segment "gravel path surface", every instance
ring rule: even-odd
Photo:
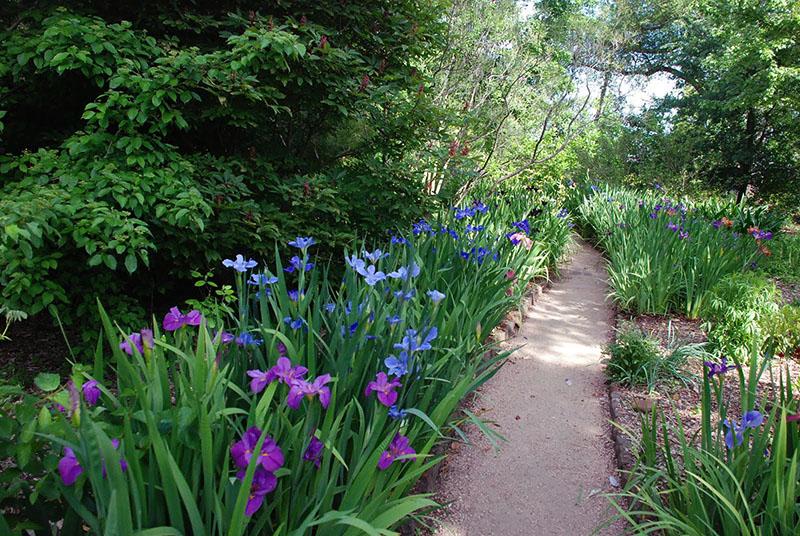
[[[607,501],[601,494],[612,490],[609,478],[615,470],[607,413],[607,394],[601,362],[601,350],[611,335],[613,315],[606,302],[607,286],[604,259],[584,242],[577,242],[571,263],[564,268],[561,279],[538,301],[532,315],[508,345],[521,346],[497,375],[479,391],[475,409],[481,418],[497,423],[499,432],[509,440],[497,451],[474,429],[470,435],[474,445],[454,449],[442,471],[437,499],[448,506],[438,514],[434,534],[438,536],[511,536],[590,535],[610,514]],[[621,534],[619,527],[612,527],[598,534]]]

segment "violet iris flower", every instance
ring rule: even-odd
[[[319,468],[321,463],[321,458],[324,447],[324,443],[312,434],[310,442],[303,455],[303,460],[313,462],[316,467]]]
[[[136,348],[140,354],[144,355],[145,350],[151,350],[154,346],[153,332],[149,329],[143,329],[138,332],[136,332],[129,335],[119,344],[119,348],[126,352],[129,355],[134,355],[134,348]]]
[[[708,361],[704,361],[704,365],[708,368],[708,377],[711,378],[716,375],[720,375],[724,374],[728,371],[737,368],[737,365],[727,365],[727,357],[722,357],[720,364]]]
[[[380,403],[388,407],[392,406],[397,401],[398,393],[394,390],[402,385],[396,377],[390,381],[384,372],[378,372],[375,380],[369,382],[365,390],[365,396],[369,397],[373,392],[377,393],[377,397]]]
[[[395,460],[402,462],[406,462],[415,460],[416,451],[410,447],[410,442],[408,438],[397,433],[386,450],[381,454],[378,464],[379,470],[387,470]],[[398,460],[397,459],[404,456],[408,457]]]
[[[394,235],[392,235],[390,241],[390,243],[403,245],[408,244],[408,240],[403,237]]]
[[[293,241],[288,242],[288,245],[303,250],[317,243],[313,237],[301,237],[297,236]]]
[[[64,485],[69,486],[73,485],[79,476],[83,473],[83,469],[76,457],[73,450],[68,447],[64,447],[64,456],[59,461],[58,466],[58,470]]]
[[[220,342],[223,344],[228,344],[234,341],[236,337],[232,334],[224,331],[220,331],[215,334],[214,338],[215,342]]]
[[[273,473],[259,467],[255,471],[252,482],[245,509],[245,515],[250,517],[258,511],[262,505],[266,495],[274,490],[277,486],[277,479]]]
[[[257,262],[252,259],[245,261],[244,257],[240,254],[236,254],[235,260],[227,259],[222,261],[223,266],[234,269],[239,272],[244,272],[251,268],[257,267]]]
[[[443,293],[442,293],[437,290],[433,289],[428,291],[427,294],[430,297],[434,304],[437,304],[447,296]]]
[[[98,401],[101,395],[101,391],[98,386],[98,381],[92,379],[82,384],[82,391],[87,404],[90,406],[94,406]]]
[[[293,381],[287,399],[287,405],[293,409],[298,409],[304,396],[310,400],[318,395],[321,405],[326,410],[330,402],[331,396],[330,388],[325,385],[331,381],[331,377],[328,373],[317,377],[312,383],[301,379]]]
[[[175,331],[187,325],[194,326],[199,326],[202,321],[202,315],[199,310],[192,310],[186,314],[181,313],[178,307],[172,307],[168,313],[165,316],[162,324],[165,331]]]
[[[284,462],[284,456],[281,449],[273,439],[268,435],[264,438],[260,453],[255,454],[254,451],[259,440],[264,433],[257,427],[251,427],[245,432],[240,441],[234,443],[230,449],[231,455],[237,467],[246,470],[254,454],[257,456],[257,463],[267,471],[273,472],[283,466]]]
[[[272,368],[266,372],[255,369],[253,370],[248,370],[247,374],[251,379],[250,388],[253,393],[260,393],[269,384],[277,378]]]
[[[679,227],[676,223],[670,222],[669,222],[667,226],[668,229],[674,232],[678,231]]]
[[[391,278],[400,279],[405,281],[410,277],[417,277],[420,273],[420,267],[416,264],[412,262],[408,267],[401,267],[396,270],[385,275]]]
[[[277,364],[270,370],[276,379],[288,386],[291,386],[295,381],[304,379],[308,369],[299,365],[293,366],[290,360],[286,357],[281,357],[277,360]]]

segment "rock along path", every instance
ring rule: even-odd
[[[607,398],[601,361],[602,348],[610,338],[613,314],[606,303],[607,281],[604,259],[587,244],[578,241],[574,248],[572,260],[562,271],[562,276],[536,304],[533,312],[514,338],[505,344],[511,347],[521,346],[499,372],[479,390],[474,409],[482,419],[497,423],[499,431],[509,442],[501,442],[498,453],[479,432],[471,431],[470,438],[474,444],[453,451],[441,473],[436,499],[448,506],[439,513],[434,531],[435,536],[512,536],[589,535],[609,516],[608,501],[600,494],[611,490],[609,476],[615,474],[607,413]],[[616,526],[599,534],[621,534]]]

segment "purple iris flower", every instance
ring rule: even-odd
[[[277,364],[271,369],[271,371],[275,378],[286,385],[291,387],[295,381],[304,379],[308,369],[299,365],[293,366],[290,360],[286,357],[281,357],[277,360]]]
[[[712,224],[712,225],[715,229],[719,229],[722,225],[722,221],[720,220],[715,220]]]
[[[248,370],[247,375],[251,378],[250,388],[253,393],[260,393],[269,384],[277,378],[273,368],[265,372],[255,369],[253,370]]]
[[[657,217],[657,213],[655,212],[651,212],[649,215],[650,219],[656,219]]]
[[[293,241],[288,242],[288,245],[303,250],[317,243],[313,237],[301,237],[297,236]]]
[[[122,472],[126,472],[128,467],[127,461],[123,458],[120,458],[120,468]],[[111,441],[112,445],[115,450],[119,450],[120,442],[117,438],[112,438]],[[102,474],[104,478],[106,474],[105,461],[102,464]]]
[[[392,235],[390,241],[393,244],[398,244],[403,245],[408,244],[408,240],[405,238],[400,236]]]
[[[73,485],[79,476],[83,473],[83,469],[76,457],[73,450],[69,447],[65,447],[64,452],[64,456],[59,460],[58,469],[64,485],[69,486]]]
[[[294,302],[297,302],[299,298],[300,294],[298,290],[289,290],[287,293],[290,300]]]
[[[98,386],[98,381],[92,379],[82,384],[82,391],[87,404],[90,406],[96,405],[101,395],[101,391]]]
[[[475,211],[482,213],[486,213],[489,209],[489,207],[482,202],[477,200],[473,201],[473,207]]]
[[[455,219],[458,220],[474,216],[475,212],[471,207],[463,208],[464,209],[454,207],[455,213]]]
[[[434,304],[437,304],[447,296],[443,293],[442,293],[437,290],[433,289],[428,291],[427,294],[430,297]]]
[[[245,261],[244,257],[240,254],[236,254],[235,260],[227,259],[222,261],[223,266],[234,269],[239,272],[244,272],[251,268],[257,267],[257,262],[252,259]]]
[[[149,329],[143,329],[138,332],[133,333],[129,335],[119,344],[119,348],[126,352],[129,355],[134,355],[134,347],[140,354],[144,355],[145,350],[151,350],[154,346],[153,332]]]
[[[251,427],[245,432],[240,441],[236,442],[231,446],[230,451],[235,464],[240,469],[246,469],[250,462],[258,442],[262,435],[266,434],[257,427]],[[267,434],[262,444],[260,453],[257,454],[257,463],[267,471],[273,472],[283,466],[284,462],[284,456],[282,450],[270,436]]]
[[[177,307],[172,307],[165,316],[162,324],[165,331],[175,331],[187,325],[194,326],[199,326],[202,321],[202,315],[199,310],[192,310],[184,315]]]
[[[274,276],[270,274],[251,274],[250,280],[246,281],[248,285],[259,286],[265,286],[273,284],[279,281],[278,277]]]
[[[407,292],[400,290],[393,292],[394,296],[402,301],[408,301],[414,298],[416,294],[416,289],[412,289]]]
[[[366,283],[370,286],[374,286],[378,282],[386,279],[386,275],[381,271],[377,271],[374,265],[369,265],[366,269],[362,267],[357,270],[359,274],[363,276]]]
[[[708,368],[708,377],[711,378],[716,375],[720,375],[724,374],[728,371],[737,368],[737,365],[727,365],[727,358],[724,356],[719,364],[712,362],[708,361],[704,361],[704,365]]]
[[[321,458],[324,448],[324,443],[312,434],[310,442],[303,455],[303,460],[313,462],[316,467],[319,468],[321,463]]]
[[[287,399],[287,405],[293,409],[298,409],[304,396],[310,400],[318,395],[321,405],[326,410],[330,402],[331,396],[330,388],[325,385],[331,381],[331,376],[328,374],[319,375],[313,382],[308,382],[304,380],[295,380],[292,384]]]
[[[250,517],[258,511],[262,505],[266,495],[274,490],[277,486],[277,479],[273,473],[260,467],[254,472],[250,493],[245,508],[245,515]],[[241,471],[239,476],[244,479],[244,471]]]
[[[391,355],[385,359],[384,363],[388,370],[389,374],[399,377],[406,375],[409,371],[408,367],[409,363],[409,354],[405,351],[401,352],[398,357]]]
[[[389,409],[387,413],[389,417],[395,420],[405,419],[407,415],[407,411],[403,409],[399,409],[396,405],[392,405]]]
[[[252,334],[248,332],[244,332],[236,338],[236,344],[241,347],[250,346],[259,346],[264,343],[263,339],[258,338]]]
[[[680,231],[679,234],[679,238],[680,240],[684,240],[689,238],[689,234],[688,232]]]
[[[674,232],[678,231],[679,227],[676,223],[670,222],[669,222],[667,226],[668,229]]]
[[[406,462],[415,460],[416,451],[410,447],[410,442],[408,437],[397,434],[390,443],[387,450],[381,454],[378,464],[378,469],[383,470],[389,468],[394,461]],[[405,458],[398,460],[397,459],[405,456]]]
[[[299,317],[296,320],[289,316],[287,316],[282,319],[292,330],[297,330],[305,326],[305,320]]]
[[[378,372],[375,380],[369,382],[365,390],[365,396],[369,397],[373,392],[377,393],[377,397],[380,403],[387,407],[391,406],[397,401],[398,393],[394,390],[402,385],[396,377],[390,381],[385,372]]]
[[[304,263],[304,260],[302,260],[297,256],[293,256],[290,260],[289,266],[288,266],[283,270],[288,273],[292,273],[298,270],[304,269],[305,272],[309,271],[314,268],[314,263],[308,262]]]
[[[214,338],[215,342],[220,342],[224,345],[234,341],[236,337],[232,334],[224,331],[220,331],[215,334]]]

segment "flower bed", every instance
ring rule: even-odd
[[[97,533],[131,534],[158,527],[156,534],[383,534],[413,513],[435,505],[426,495],[408,495],[419,477],[442,459],[432,454],[461,398],[492,376],[507,354],[484,360],[485,340],[533,277],[545,275],[566,244],[570,230],[562,214],[544,212],[527,218],[524,197],[490,206],[478,202],[444,214],[433,223],[419,221],[408,236],[394,235],[385,249],[345,251],[345,274],[333,277],[334,268],[315,266],[313,237],[299,237],[290,243],[297,251],[285,264],[277,254],[271,268],[244,255],[224,261],[234,277],[238,298],[233,315],[226,316],[219,307],[210,311],[171,309],[157,325],[122,335],[102,310],[103,335],[91,364],[76,364],[65,386],[58,377],[40,375],[41,396],[26,395],[15,407],[18,419],[2,419],[15,443],[3,443],[4,451],[14,453],[17,477],[22,469],[35,474],[35,480],[16,479],[16,493],[7,493],[4,508],[9,520],[45,524],[61,519],[63,534],[77,533],[82,525]],[[20,493],[34,492],[32,504],[20,500]]]

